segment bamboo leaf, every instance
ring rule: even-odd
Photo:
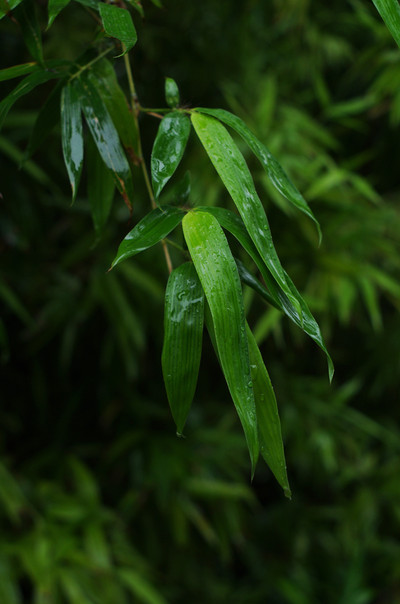
[[[252,474],[254,472],[259,452],[255,403],[251,375],[248,347],[245,329],[245,320],[241,287],[236,265],[223,232],[217,220],[210,213],[194,211],[187,213],[183,221],[183,230],[188,247],[210,308],[220,362],[234,403],[244,430],[252,464]]]
[[[41,32],[36,10],[36,3],[32,0],[25,0],[14,12],[14,16],[19,23],[24,41],[27,48],[33,57],[38,63],[43,64],[43,53]]]
[[[61,121],[62,143],[63,154],[72,190],[72,200],[75,200],[83,166],[83,133],[80,96],[77,88],[76,81],[72,81],[63,88],[61,95]]]
[[[35,71],[41,70],[41,67],[35,62],[29,62],[27,63],[21,64],[0,70],[0,82],[8,80],[25,75],[29,74]]]
[[[22,1],[23,0],[0,0],[0,19],[2,18],[18,6]]]
[[[109,36],[120,40],[124,47],[123,53],[118,56],[123,56],[127,52],[136,44],[137,38],[136,30],[130,13],[125,9],[109,4],[101,3],[99,6],[100,16],[101,16],[105,33]]]
[[[49,0],[48,5],[48,22],[47,29],[49,29],[57,16],[65,7],[69,4],[70,0]]]
[[[105,166],[93,140],[89,139],[87,146],[87,188],[88,198],[95,230],[96,234],[100,235],[107,221],[111,208],[115,190],[115,184],[112,172]]]
[[[267,302],[276,308],[280,309],[281,307],[269,293],[265,287],[256,279],[239,259],[235,258],[235,260],[240,278],[242,282],[253,289]]]
[[[318,324],[309,309],[305,301],[300,295],[291,281],[288,275],[286,276],[291,288],[296,291],[301,301],[301,315],[272,277],[266,268],[240,217],[234,213],[223,208],[205,206],[196,208],[195,210],[208,212],[215,216],[222,227],[227,230],[238,240],[257,266],[268,288],[269,293],[274,303],[274,306],[282,311],[299,327],[310,337],[314,340],[319,347],[326,353],[330,381],[332,380],[334,369],[333,363],[324,343]]]
[[[166,184],[172,176],[177,168],[183,156],[190,132],[190,120],[186,115],[180,112],[171,112],[164,117],[160,124],[154,144],[151,157],[151,166],[152,182],[156,200]]]
[[[112,268],[124,260],[141,252],[149,248],[159,242],[169,234],[182,220],[184,216],[184,212],[178,208],[163,205],[162,209],[156,208],[147,214],[130,232],[124,239],[119,246],[117,254],[112,263]]]
[[[77,84],[79,91],[82,108],[88,125],[99,152],[105,164],[113,173],[117,188],[122,194],[127,205],[130,206],[133,198],[133,189],[131,172],[119,138],[118,133],[105,104],[97,89],[93,84],[85,72],[81,78],[77,79]]]
[[[171,274],[168,281],[165,297],[164,332],[164,342],[162,354],[162,364],[164,380],[170,406],[177,428],[177,433],[181,435],[183,430],[196,388],[201,356],[204,315],[204,294],[193,263],[185,263],[176,268]]]
[[[266,368],[261,354],[257,344],[248,324],[246,325],[251,371],[256,409],[258,430],[261,454],[277,480],[283,489],[286,497],[291,498],[291,492],[287,475],[285,458],[281,430],[281,426],[275,394]]]
[[[400,8],[398,0],[372,0],[381,17],[385,23],[392,36],[400,48]]]
[[[174,79],[167,77],[165,79],[165,95],[166,101],[169,107],[174,108],[178,106],[180,102],[180,96],[178,87]]]
[[[237,207],[249,234],[266,266],[278,284],[301,315],[301,307],[300,300],[292,291],[285,272],[282,267],[274,246],[267,218],[264,209],[256,192],[252,178],[245,161],[242,155],[224,126],[219,121],[212,117],[198,113],[192,113],[191,117],[193,125],[206,151]]]
[[[265,145],[259,141],[247,126],[240,118],[225,110],[219,109],[215,109],[197,108],[196,111],[213,116],[226,124],[237,132],[242,137],[259,160],[275,188],[298,209],[310,218],[315,224],[317,228],[320,242],[322,238],[319,222],[318,222],[309,206],[301,194],[289,178],[280,164],[272,155]]]
[[[140,574],[134,571],[130,568],[121,568],[118,572],[118,576],[121,582],[126,585],[129,590],[135,597],[136,601],[145,603],[146,604],[167,604],[167,602],[158,590],[153,586]]]

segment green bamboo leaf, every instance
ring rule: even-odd
[[[163,205],[162,209],[156,208],[147,214],[130,232],[124,239],[119,246],[117,254],[113,261],[111,269],[124,260],[141,252],[153,246],[167,236],[182,220],[184,216],[184,212],[178,208]]]
[[[158,590],[145,579],[144,579],[142,575],[134,571],[130,568],[122,568],[117,571],[118,576],[123,584],[125,584],[130,591],[135,596],[135,601],[142,602],[145,604],[167,604],[167,602]]]
[[[57,16],[65,7],[69,4],[70,0],[49,0],[48,5],[48,22],[47,29],[49,29]]]
[[[311,209],[301,194],[289,178],[280,164],[272,155],[265,145],[259,141],[247,126],[240,118],[225,110],[219,109],[215,109],[197,108],[196,111],[213,116],[226,124],[233,129],[242,137],[259,160],[275,188],[296,207],[313,221],[317,227],[320,243],[322,238],[320,226]]]
[[[193,263],[186,263],[181,265],[172,272],[168,281],[165,297],[164,332],[164,342],[162,354],[162,366],[165,385],[172,414],[177,427],[177,433],[181,435],[192,402],[196,387],[201,356],[204,315],[204,294]]]
[[[277,283],[281,287],[301,316],[301,307],[300,300],[294,294],[288,282],[286,274],[282,267],[274,246],[267,218],[263,207],[255,189],[253,181],[245,160],[226,129],[219,121],[212,117],[198,113],[192,113],[191,117],[193,125],[206,151],[237,207],[249,234],[265,264]]]
[[[0,130],[9,111],[15,102],[21,97],[27,94],[37,86],[50,80],[58,78],[62,76],[62,73],[55,70],[50,71],[43,69],[39,71],[35,71],[22,80],[11,93],[0,102]]]
[[[103,59],[95,63],[88,71],[88,78],[97,89],[105,104],[127,153],[134,161],[138,154],[138,136],[133,116],[129,107],[126,97],[118,83],[114,68],[107,59]]]
[[[88,125],[99,152],[105,164],[113,173],[117,188],[122,194],[127,205],[131,206],[133,195],[133,191],[132,178],[130,168],[122,147],[116,128],[111,118],[104,101],[96,88],[91,81],[86,72],[77,80],[77,82],[82,108]]]
[[[166,101],[169,107],[175,108],[179,105],[180,101],[180,96],[178,87],[174,79],[167,77],[165,79],[165,95]]]
[[[75,80],[65,85],[61,93],[61,126],[63,155],[69,178],[72,190],[72,200],[75,200],[82,170],[84,150],[83,147],[83,132],[80,97]]]
[[[0,19],[2,18],[18,6],[22,1],[23,0],[0,0]]]
[[[398,0],[372,0],[375,6],[382,18],[391,34],[399,47],[400,47],[400,8]]]
[[[89,138],[86,149],[87,153],[87,188],[88,198],[95,230],[97,236],[101,235],[108,218],[111,208],[115,190],[115,184],[112,172],[105,166],[93,140]]]
[[[249,326],[246,324],[251,371],[256,409],[260,449],[261,454],[277,480],[283,489],[286,497],[291,498],[291,493],[287,475],[280,420],[278,410],[275,394],[266,368],[261,354],[257,344]]]
[[[254,244],[249,235],[241,218],[232,212],[223,208],[203,206],[196,208],[196,211],[210,212],[218,221],[223,228],[228,231],[238,240],[257,266],[268,288],[269,293],[274,303],[273,305],[284,313],[299,327],[310,337],[314,340],[319,347],[326,353],[330,381],[332,380],[334,369],[333,363],[324,343],[318,324],[309,309],[305,301],[300,295],[287,274],[287,279],[290,284],[290,287],[294,290],[301,301],[301,315],[283,291],[276,283],[265,266]]]
[[[13,16],[16,18],[20,26],[25,45],[33,57],[38,63],[43,64],[43,53],[41,31],[36,10],[36,2],[33,0],[25,0],[14,12]]]
[[[41,70],[41,67],[35,62],[29,62],[27,63],[21,64],[0,70],[0,82],[8,80],[25,75],[29,74],[35,71]]]
[[[256,414],[247,340],[245,329],[245,321],[241,285],[235,262],[224,234],[217,220],[209,212],[188,212],[183,220],[183,228],[186,241],[210,308],[220,362],[233,400],[243,427],[250,455],[253,474],[258,456],[258,440]]]
[[[172,176],[177,168],[183,156],[190,132],[190,120],[186,115],[180,112],[171,112],[164,117],[160,124],[154,144],[151,157],[151,164],[152,182],[156,200],[166,184]]]
[[[282,308],[269,293],[265,287],[256,279],[239,259],[235,258],[235,260],[240,278],[242,282],[253,289],[266,301],[270,304],[276,308],[280,310]]]
[[[28,142],[24,157],[24,161],[32,156],[32,155],[44,142],[59,121],[60,119],[60,112],[61,94],[64,82],[60,80],[54,88],[42,106],[37,117]]]
[[[105,33],[109,36],[120,40],[124,47],[123,53],[118,56],[123,56],[127,52],[136,44],[137,38],[136,30],[130,13],[125,9],[109,4],[101,3],[99,6],[100,16],[101,16]]]

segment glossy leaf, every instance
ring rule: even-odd
[[[103,162],[101,157],[93,140],[89,138],[87,146],[87,188],[88,198],[95,230],[96,234],[100,235],[107,221],[111,208],[115,190],[115,184],[113,175]]]
[[[99,152],[105,164],[113,173],[117,188],[122,194],[127,205],[131,205],[133,198],[133,189],[131,171],[125,155],[115,126],[104,102],[96,87],[92,83],[88,75],[85,73],[77,81],[83,111],[88,125]]]
[[[169,278],[165,295],[164,334],[164,342],[162,354],[162,364],[164,380],[171,411],[177,427],[178,434],[182,433],[193,398],[197,382],[201,356],[204,315],[204,294],[200,282],[193,264],[189,262],[181,265],[172,272]]]
[[[291,498],[291,493],[288,481],[280,421],[275,394],[266,368],[261,354],[257,344],[248,324],[246,325],[251,371],[256,409],[259,440],[260,446],[260,452],[267,464],[282,487],[286,497]]]
[[[112,268],[124,260],[141,252],[151,247],[163,239],[175,228],[179,225],[184,216],[184,212],[178,208],[163,205],[163,209],[157,208],[148,213],[130,232],[124,239],[119,246],[117,254],[112,264]]]
[[[372,0],[375,6],[382,18],[391,34],[399,47],[400,47],[400,6],[398,0]]]
[[[329,378],[332,379],[334,371],[333,363],[324,343],[318,324],[314,318],[307,305],[287,275],[287,279],[301,301],[301,315],[272,277],[266,268],[240,217],[234,213],[223,208],[203,206],[196,209],[208,212],[215,216],[222,227],[230,232],[240,243],[256,264],[263,277],[275,306],[283,312],[299,327],[316,342],[326,355],[328,364]]]
[[[25,153],[25,159],[28,159],[43,143],[59,121],[60,119],[60,104],[62,88],[64,83],[60,80],[54,88],[40,109],[31,133]]]
[[[25,0],[14,12],[13,16],[18,22],[21,28],[22,35],[26,46],[33,57],[38,63],[43,64],[43,53],[41,31],[36,10],[36,2],[33,0]]]
[[[32,72],[40,70],[42,68],[35,62],[29,62],[27,63],[21,64],[0,70],[0,82],[8,80],[25,75],[32,73]]]
[[[69,4],[70,0],[49,0],[48,3],[48,24],[47,29],[50,28],[55,19],[62,10]]]
[[[98,61],[88,70],[87,77],[97,89],[105,104],[122,142],[129,156],[134,160],[138,152],[138,140],[136,128],[133,116],[130,110],[126,97],[118,83],[114,68],[108,60],[103,59]]]
[[[30,74],[19,83],[9,95],[0,102],[0,130],[9,111],[15,102],[21,97],[27,94],[37,86],[46,82],[52,79],[56,79],[62,75],[61,73],[54,70],[51,71],[47,70],[40,70]]]
[[[176,108],[180,102],[180,96],[178,87],[174,79],[167,77],[165,79],[165,96],[167,104],[172,108]]]
[[[186,115],[180,112],[171,112],[164,117],[160,124],[154,144],[151,157],[151,166],[152,182],[155,198],[158,198],[163,188],[172,176],[177,168],[182,158],[190,133],[190,120]]]
[[[319,223],[304,198],[289,178],[280,164],[272,155],[265,145],[259,141],[247,126],[240,118],[225,110],[219,109],[215,109],[197,108],[196,111],[213,116],[226,124],[237,132],[246,142],[263,166],[272,183],[278,191],[296,207],[313,221],[317,228],[320,242],[322,237]]]
[[[80,97],[75,80],[63,87],[61,95],[61,123],[62,145],[64,159],[68,174],[72,190],[72,200],[75,200],[82,170],[84,149],[83,146],[83,132]]]
[[[210,213],[193,211],[188,213],[183,220],[183,230],[188,247],[210,308],[220,362],[233,400],[243,427],[250,455],[253,474],[259,454],[256,414],[245,325],[245,320],[241,287],[238,272],[226,238],[218,222]]]
[[[2,18],[14,9],[20,4],[21,4],[22,0],[0,0],[0,19]]]
[[[192,113],[191,118],[195,129],[206,151],[237,207],[249,234],[266,266],[278,284],[301,314],[300,300],[293,294],[285,272],[282,267],[274,246],[267,218],[263,207],[255,189],[254,183],[245,161],[242,155],[224,126],[219,121],[212,117],[198,113]]]
[[[110,4],[100,3],[99,9],[102,20],[105,33],[109,36],[120,40],[124,47],[124,51],[121,56],[130,50],[136,43],[137,39],[137,35],[131,15],[127,10]]]

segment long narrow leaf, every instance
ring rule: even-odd
[[[141,252],[149,248],[159,242],[169,234],[182,220],[184,216],[184,212],[178,208],[164,205],[162,209],[156,208],[146,215],[130,232],[124,239],[119,246],[117,254],[112,263],[112,268],[124,260]]]
[[[101,16],[104,28],[106,34],[121,41],[125,48],[123,54],[129,51],[135,44],[137,40],[137,35],[131,15],[128,10],[108,4],[102,3],[99,6],[100,16]]]
[[[152,181],[155,197],[157,200],[162,190],[177,168],[182,158],[189,136],[191,127],[189,118],[183,113],[176,111],[167,114],[160,123],[156,138],[154,144],[151,157],[151,167]]]
[[[126,204],[131,205],[133,198],[133,189],[131,171],[119,138],[118,133],[105,104],[100,94],[85,72],[81,78],[77,79],[83,111],[88,125],[99,152],[105,164],[113,173],[117,187],[124,197]]]
[[[375,6],[397,44],[400,48],[400,8],[398,0],[372,0]]]
[[[234,130],[242,137],[259,160],[272,183],[278,191],[296,207],[313,221],[317,228],[320,242],[322,237],[319,223],[313,213],[306,201],[290,179],[278,161],[272,155],[265,145],[259,141],[247,126],[240,118],[225,110],[219,109],[197,108],[196,111],[213,116],[223,122]]]
[[[88,198],[95,230],[98,236],[101,234],[106,223],[110,212],[115,190],[115,184],[113,176],[108,168],[104,164],[93,140],[89,139],[87,146],[87,188]]]
[[[80,96],[75,81],[72,81],[63,88],[61,95],[61,120],[62,146],[64,158],[72,190],[72,200],[75,200],[82,170],[83,162],[83,133]]]
[[[260,295],[266,301],[273,306],[279,310],[281,309],[280,305],[279,305],[262,284],[256,279],[239,259],[235,258],[235,260],[240,278],[243,283],[250,287]]]
[[[41,31],[37,15],[36,8],[37,3],[32,0],[25,0],[14,12],[14,16],[19,23],[24,41],[27,48],[33,57],[38,63],[43,64],[43,53]]]
[[[253,181],[245,160],[226,129],[219,121],[212,117],[198,113],[192,113],[191,117],[193,125],[206,151],[237,207],[249,234],[265,264],[278,284],[301,314],[301,308],[300,299],[294,295],[287,280],[287,276],[282,267],[274,246],[267,218],[263,207],[255,189]]]
[[[233,400],[243,427],[250,455],[253,474],[259,453],[256,414],[247,340],[245,328],[245,321],[241,285],[235,262],[224,234],[217,220],[209,212],[188,212],[183,220],[184,234],[191,256],[205,293],[211,312],[220,362]]]
[[[41,70],[41,67],[35,62],[29,62],[27,63],[21,64],[0,70],[0,82],[8,80],[25,75],[29,74],[35,71]]]
[[[182,433],[193,398],[196,387],[201,356],[204,315],[204,294],[193,263],[186,263],[181,265],[172,272],[169,278],[165,295],[164,340],[162,355],[162,364],[164,381],[172,414],[176,423],[178,435]]]
[[[57,16],[65,7],[69,4],[70,0],[49,0],[48,5],[48,22],[47,29],[49,29]]]

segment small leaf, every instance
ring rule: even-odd
[[[49,29],[57,16],[65,7],[69,4],[70,0],[49,0],[48,5],[48,22],[47,29]]]
[[[38,63],[43,64],[43,53],[41,32],[36,10],[36,3],[32,0],[25,0],[14,12],[14,16],[19,23],[24,41],[26,46],[33,57]]]
[[[313,221],[317,228],[320,242],[322,237],[319,223],[305,200],[301,194],[289,178],[280,164],[272,155],[265,145],[258,140],[244,122],[240,118],[225,110],[219,109],[215,109],[197,108],[196,111],[213,116],[226,124],[235,130],[245,141],[263,166],[272,183],[278,191],[296,207]]]
[[[176,83],[172,78],[166,77],[165,80],[165,96],[167,104],[172,108],[176,108],[180,102],[180,96],[178,87]]]
[[[257,344],[248,324],[246,324],[251,371],[256,409],[258,430],[261,454],[277,480],[283,489],[286,497],[291,498],[291,493],[288,481],[280,421],[275,394],[266,368],[261,354]]]
[[[42,106],[37,117],[28,142],[24,157],[24,161],[30,157],[45,141],[48,136],[59,121],[60,119],[60,102],[62,89],[64,82],[60,80],[54,88]]]
[[[111,209],[115,188],[115,183],[113,175],[103,162],[101,157],[93,140],[89,138],[87,146],[87,186],[88,198],[95,230],[96,234],[100,235],[107,221]]]
[[[162,364],[164,380],[170,406],[177,428],[178,435],[182,433],[193,398],[196,387],[201,356],[204,315],[204,294],[193,263],[186,263],[173,270],[169,278],[165,295],[164,334],[164,342],[162,354]]]
[[[0,70],[0,82],[8,80],[25,75],[29,74],[35,71],[41,70],[41,67],[35,62],[28,62],[30,63],[25,63]]]
[[[178,208],[165,206],[161,209],[157,208],[148,213],[130,232],[124,239],[119,246],[117,254],[112,264],[112,268],[122,261],[143,251],[151,247],[162,240],[175,228],[179,225],[184,216],[184,212]]]
[[[391,34],[399,47],[400,47],[400,8],[398,0],[372,0],[375,6],[382,18]]]
[[[132,48],[136,43],[137,39],[137,34],[132,19],[131,14],[125,9],[110,4],[100,3],[99,8],[105,32],[109,36],[117,39],[121,41],[124,47],[124,52],[119,56],[122,56]]]
[[[130,206],[133,199],[133,191],[132,178],[130,168],[119,139],[118,133],[105,104],[97,89],[91,81],[86,71],[77,81],[83,111],[88,125],[99,152],[105,164],[113,173],[117,188],[122,194],[127,205]]]
[[[190,120],[186,115],[180,112],[172,112],[165,115],[160,124],[154,144],[151,157],[151,165],[152,181],[155,197],[157,200],[166,183],[167,183],[177,168],[182,158],[190,133]]]
[[[254,472],[258,456],[258,442],[256,412],[252,383],[241,286],[235,262],[224,234],[216,219],[209,213],[196,211],[187,213],[183,221],[183,229],[186,241],[210,308],[220,362],[234,403],[244,430],[252,464],[252,474]]]
[[[0,0],[0,19],[11,12],[14,9],[23,1],[21,0]]]
[[[197,113],[192,113],[191,117],[195,130],[220,177],[226,187],[237,207],[249,234],[266,266],[278,284],[301,314],[301,307],[299,299],[292,292],[285,272],[282,267],[273,243],[268,221],[263,207],[255,189],[252,177],[242,155],[224,126],[214,118]]]
[[[72,81],[63,88],[61,95],[61,126],[63,155],[69,178],[72,190],[72,200],[75,200],[83,166],[83,133],[80,98],[77,86],[76,81]]]

